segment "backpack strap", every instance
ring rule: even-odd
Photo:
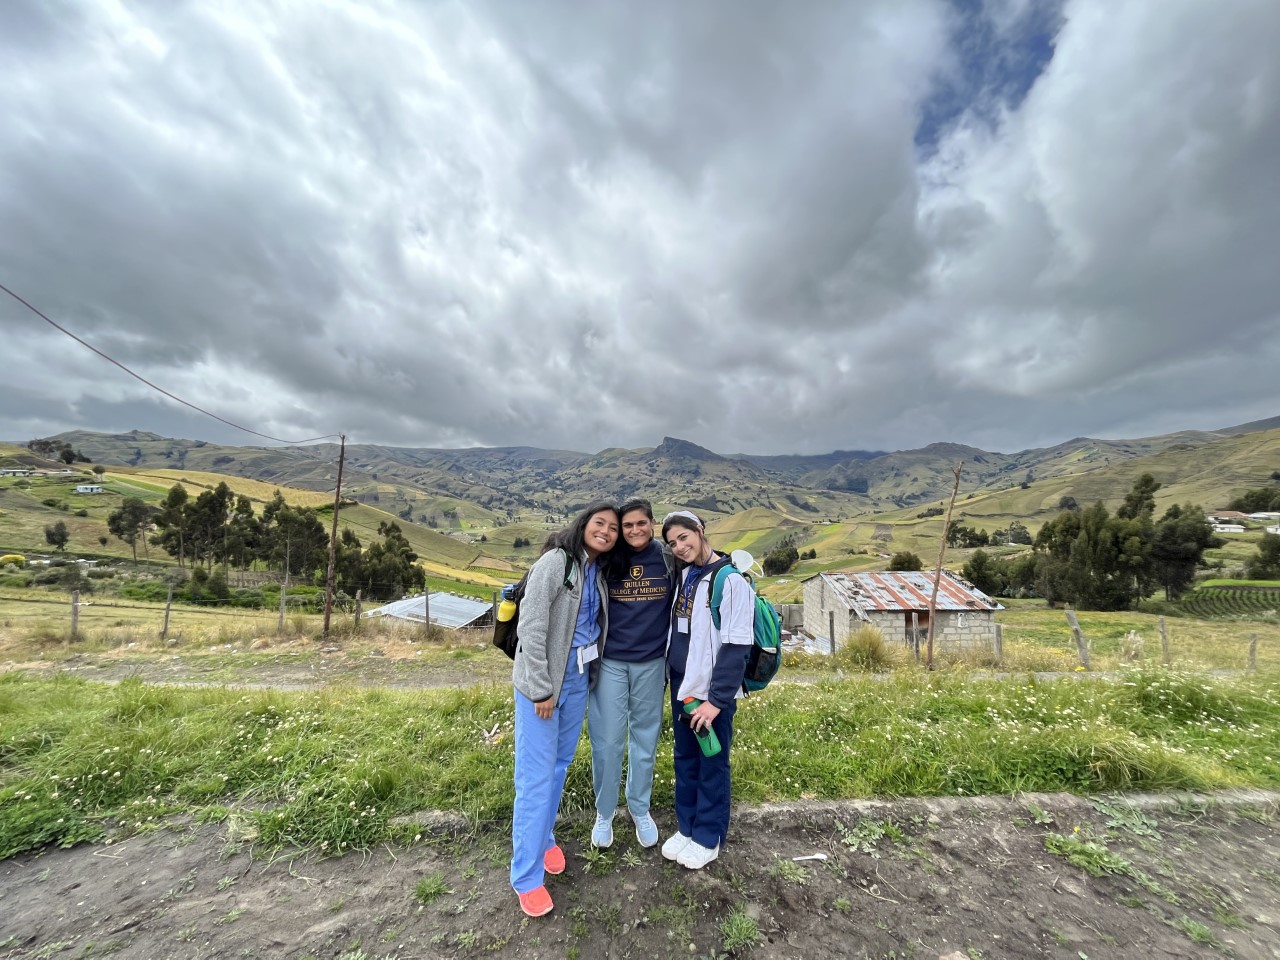
[[[724,556],[721,560],[710,566],[704,576],[710,575],[712,579],[708,592],[707,601],[714,627],[718,632],[721,628],[721,620],[720,609],[723,596],[724,584],[730,574],[738,571],[731,558]]]
[[[564,582],[564,588],[571,591],[573,586],[571,574],[573,566],[573,559],[567,550],[560,548],[565,557]]]

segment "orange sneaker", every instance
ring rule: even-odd
[[[547,914],[552,911],[554,904],[545,886],[541,886],[526,893],[518,894],[519,903],[524,913],[531,917],[539,917]]]
[[[566,861],[564,853],[561,847],[557,844],[544,852],[544,868],[546,873],[554,875],[562,874],[566,868]]]

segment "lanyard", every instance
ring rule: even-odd
[[[703,574],[706,566],[698,565],[691,565],[687,570],[687,578],[681,591],[680,598],[679,612],[687,617],[691,616],[693,604],[697,589],[697,585]]]

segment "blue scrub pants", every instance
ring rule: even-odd
[[[578,673],[577,658],[571,652],[557,706],[551,718],[544,720],[536,716],[532,700],[515,690],[515,793],[513,817],[513,854],[509,880],[517,893],[527,893],[545,884],[543,854],[555,844],[553,831],[569,765],[574,757],[581,732],[588,695],[588,672]]]
[[[675,805],[679,832],[707,848],[715,848],[723,842],[727,835],[730,813],[730,752],[736,703],[721,711],[711,724],[721,744],[721,751],[713,757],[703,757],[697,738],[688,725],[674,718],[684,709],[676,694],[684,677],[673,673],[671,680],[671,702],[673,714],[674,740]]]
[[[627,756],[626,803],[633,818],[649,814],[656,751],[662,720],[666,667],[665,657],[642,662],[602,659],[595,686],[590,693],[588,705],[588,725],[592,754],[592,772],[597,814],[609,819],[617,809],[625,743]]]

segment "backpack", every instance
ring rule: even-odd
[[[753,640],[744,676],[743,687],[748,694],[764,689],[777,673],[782,661],[781,640],[781,618],[776,608],[756,592],[750,575],[737,570],[731,559],[726,558],[712,567],[712,584],[707,596],[713,624],[718,631],[721,626],[720,609],[725,581],[731,572],[740,572],[752,591],[754,599]]]
[[[519,640],[518,629],[520,605],[527,588],[530,571],[526,571],[523,577],[513,586],[509,586],[503,590],[503,597],[494,625],[492,644],[514,661]],[[572,589],[571,573],[573,561],[568,552],[561,550],[565,557],[564,584],[565,589]]]

